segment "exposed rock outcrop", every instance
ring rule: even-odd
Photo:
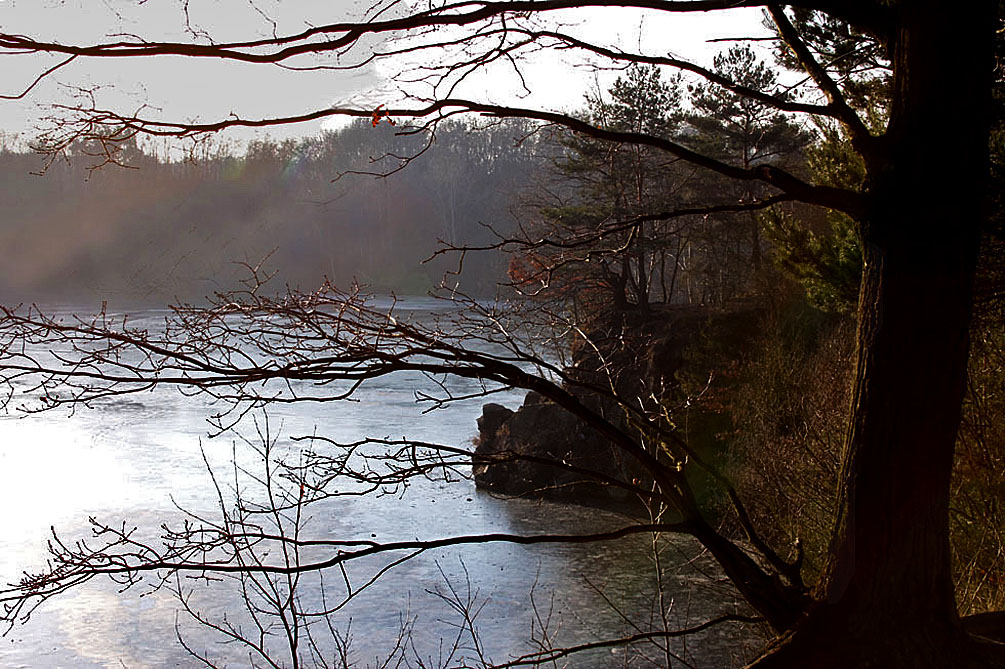
[[[478,421],[479,434],[473,475],[477,486],[510,495],[539,495],[575,501],[628,502],[630,493],[621,488],[596,482],[587,474],[549,465],[548,460],[627,481],[647,479],[635,462],[624,456],[582,420],[532,391],[516,412],[497,404],[486,404]],[[742,305],[727,309],[699,307],[672,307],[656,311],[643,318],[631,313],[614,313],[595,325],[588,338],[573,342],[571,375],[581,381],[603,387],[614,386],[622,397],[674,396],[680,385],[679,374],[689,362],[689,350],[698,340],[714,340],[718,357],[739,356],[755,332],[763,311],[758,305]],[[566,388],[614,422],[623,421],[623,411],[613,402],[573,386]]]
[[[512,495],[539,495],[562,499],[626,501],[627,493],[621,488],[599,484],[587,474],[549,465],[549,461],[624,479],[629,478],[631,465],[622,461],[619,453],[600,435],[571,413],[531,392],[527,396],[523,405],[515,412],[496,404],[486,404],[478,421],[479,434],[474,471],[475,482],[481,487]]]

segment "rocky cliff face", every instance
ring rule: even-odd
[[[510,495],[539,495],[572,501],[629,502],[627,491],[591,480],[588,470],[627,481],[645,481],[645,476],[633,461],[624,457],[594,430],[563,409],[531,391],[519,409],[514,411],[497,404],[486,404],[478,421],[479,434],[473,475],[479,487]],[[614,387],[623,401],[657,395],[668,398],[681,395],[679,375],[688,363],[688,349],[698,341],[713,339],[721,357],[739,356],[756,331],[762,310],[754,304],[724,310],[701,307],[675,307],[656,312],[644,319],[631,314],[614,314],[591,330],[590,339],[573,342],[573,378],[602,387]],[[572,386],[566,388],[614,423],[623,422],[623,411],[614,400]],[[547,461],[557,461],[588,472],[575,472],[549,465]]]
[[[528,394],[523,405],[515,412],[497,404],[486,404],[478,421],[479,435],[476,455],[494,462],[475,462],[474,475],[477,486],[510,495],[538,495],[561,499],[625,501],[626,493],[623,489],[599,484],[587,474],[549,465],[548,460],[583,469],[616,476],[622,480],[630,479],[631,464],[623,462],[618,452],[602,437],[572,414],[532,392]]]

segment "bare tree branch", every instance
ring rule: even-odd
[[[496,665],[492,669],[506,669],[523,666],[538,666],[543,663],[550,662],[585,651],[629,645],[657,639],[666,639],[692,635],[728,622],[750,623],[763,622],[762,618],[732,614],[726,614],[688,628],[677,630],[645,632],[632,635],[617,639],[612,639],[563,648],[550,649],[522,656],[512,661]]]
[[[463,99],[449,99],[435,100],[422,108],[393,108],[373,110],[346,108],[331,108],[294,116],[259,119],[230,118],[211,123],[182,123],[122,116],[110,110],[88,109],[77,127],[56,140],[54,150],[60,150],[76,138],[108,135],[103,129],[123,128],[156,136],[187,137],[238,127],[264,127],[301,123],[336,116],[367,118],[385,115],[392,118],[411,118],[435,117],[460,111],[498,118],[528,119],[561,126],[600,140],[653,147],[723,176],[741,181],[758,181],[779,189],[792,199],[848,213],[854,217],[862,211],[861,195],[853,191],[829,186],[810,184],[773,165],[759,165],[749,168],[738,167],[704,155],[672,140],[643,133],[620,131],[598,127],[582,119],[566,114],[535,109],[481,103]]]
[[[296,34],[249,41],[212,44],[130,41],[123,41],[83,46],[41,41],[22,35],[0,34],[0,48],[20,53],[50,53],[94,57],[126,57],[171,55],[230,59],[256,63],[276,63],[304,54],[337,51],[357,42],[363,35],[389,33],[445,26],[465,26],[499,16],[518,16],[525,13],[536,13],[588,7],[630,7],[672,12],[703,12],[751,7],[762,7],[771,4],[763,0],[630,0],[626,2],[619,0],[520,0],[509,2],[467,0],[443,5],[394,19],[336,23],[311,28]],[[854,15],[874,18],[881,3],[867,2],[868,8],[844,7],[843,3],[824,0],[803,0],[789,5],[829,11],[840,16]],[[263,54],[253,52],[268,47],[283,47]]]
[[[847,127],[855,145],[864,156],[871,156],[875,151],[877,141],[855,111],[851,108],[837,84],[814,57],[781,7],[775,4],[769,4],[768,10],[784,42],[792,51],[798,61],[828,99],[835,116]]]

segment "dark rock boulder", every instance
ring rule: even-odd
[[[479,432],[480,445],[484,443],[487,435],[495,435],[506,421],[515,413],[513,411],[501,405],[494,403],[489,403],[483,406],[482,414],[477,420],[477,424]]]
[[[624,479],[628,474],[629,464],[622,462],[618,452],[602,437],[577,417],[535,393],[529,393],[523,405],[515,413],[497,404],[486,404],[478,421],[479,435],[473,472],[476,483],[479,487],[510,495],[539,495],[553,498],[583,500],[590,498],[623,502],[628,495],[623,489],[602,484],[589,475],[589,471]],[[588,471],[579,472],[548,464],[550,462],[562,463]]]
[[[592,471],[627,482],[649,480],[639,466],[576,416],[531,391],[518,411],[513,411],[497,404],[486,404],[478,421],[479,434],[472,472],[479,487],[510,495],[539,495],[580,502],[627,502],[630,494],[626,489],[601,483],[588,475]],[[758,331],[763,309],[754,303],[723,309],[692,306],[666,307],[643,318],[617,311],[592,327],[588,338],[573,342],[571,376],[586,384],[615,388],[622,398],[674,397],[679,391],[679,374],[689,363],[689,349],[698,341],[713,341],[716,361],[702,360],[699,365],[718,363],[739,356]],[[611,398],[602,398],[575,386],[566,388],[587,405],[620,423],[622,411]],[[573,471],[547,463],[558,462],[584,471]]]

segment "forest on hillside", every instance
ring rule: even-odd
[[[557,127],[536,127],[524,120],[443,122],[429,135],[375,116],[314,137],[278,141],[264,138],[238,148],[212,137],[185,147],[184,160],[152,141],[79,139],[47,157],[0,144],[0,167],[7,176],[0,188],[0,242],[11,252],[0,272],[0,295],[9,301],[101,299],[150,305],[194,300],[236,288],[250,264],[276,274],[274,285],[310,290],[324,277],[343,288],[357,282],[376,291],[421,296],[443,283],[471,295],[522,294],[548,300],[574,300],[589,311],[610,303],[619,308],[678,303],[717,304],[760,290],[772,247],[798,259],[801,273],[839,272],[822,283],[845,292],[839,299],[850,303],[857,288],[858,257],[849,220],[824,217],[809,207],[782,207],[770,222],[758,213],[769,190],[764,184],[740,183],[669,158],[655,147],[610,144]],[[588,92],[575,116],[606,126],[687,143],[718,159],[750,169],[770,164],[832,180],[861,180],[860,167],[837,168],[828,159],[849,149],[841,136],[802,124],[770,105],[709,84],[663,75],[657,67],[632,66],[607,89]],[[712,71],[749,87],[767,90],[778,86],[778,71],[749,47],[736,46],[716,56]],[[723,202],[722,210],[685,212],[703,200]]]
[[[144,151],[132,143],[114,164],[102,165],[97,145],[80,142],[41,173],[43,158],[31,152],[5,149],[0,153],[0,168],[5,176],[0,188],[0,243],[8,251],[0,273],[0,293],[6,301],[105,299],[154,305],[177,299],[194,300],[236,287],[246,271],[237,263],[262,264],[276,273],[275,284],[311,289],[324,276],[342,287],[357,281],[379,291],[421,296],[439,284],[445,272],[456,268],[457,258],[442,258],[422,264],[440,245],[483,245],[493,237],[489,229],[511,230],[513,207],[540,163],[536,141],[517,123],[472,132],[461,123],[443,127],[415,167],[382,176],[400,166],[395,156],[413,155],[426,146],[427,137],[400,135],[388,123],[375,127],[362,120],[343,129],[300,140],[256,140],[239,153],[220,143],[201,144],[187,160],[159,160],[153,150]],[[462,288],[472,293],[491,294],[505,274],[505,259],[485,255],[466,265]]]

